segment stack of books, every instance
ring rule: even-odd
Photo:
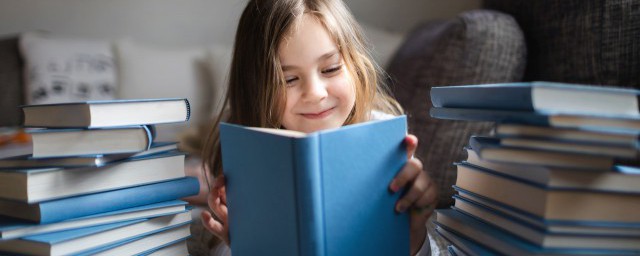
[[[639,90],[542,82],[525,83],[437,87],[432,89],[431,98],[434,107],[429,111],[434,118],[473,121],[492,121],[497,123],[492,134],[484,136],[472,136],[466,149],[467,159],[456,164],[457,172],[455,203],[452,209],[437,210],[437,232],[452,244],[448,249],[452,254],[463,255],[640,255],[640,169],[638,165],[638,137],[640,133]]]
[[[191,212],[187,203],[178,199],[197,194],[199,190],[199,184],[196,178],[184,176],[184,154],[178,151],[175,143],[154,142],[154,126],[165,123],[186,122],[191,114],[187,99],[158,99],[153,100],[135,100],[103,101],[23,106],[24,125],[32,135],[33,153],[29,155],[0,159],[0,254],[43,255],[146,255],[150,254],[187,255],[186,240],[190,234]]]

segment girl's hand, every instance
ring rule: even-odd
[[[398,212],[404,212],[410,209],[410,241],[411,255],[415,255],[421,247],[426,237],[426,222],[435,209],[437,197],[437,190],[427,173],[423,169],[422,161],[412,157],[418,145],[418,140],[416,136],[408,134],[404,141],[407,145],[408,161],[402,169],[391,182],[389,187],[392,192],[398,192],[403,186],[407,188],[406,194],[396,203],[395,210]]]
[[[222,240],[228,245],[230,245],[229,237],[228,214],[226,199],[226,188],[224,175],[215,178],[214,184],[208,196],[208,206],[215,216],[215,219],[209,211],[204,211],[201,213],[201,217],[203,225],[206,229]]]

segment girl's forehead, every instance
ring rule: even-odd
[[[282,39],[279,45],[278,50],[279,59],[284,62],[292,60],[302,60],[308,58],[315,59],[329,52],[337,51],[338,47],[334,39],[321,21],[313,15],[309,14],[306,14],[301,17],[291,26],[290,30]]]

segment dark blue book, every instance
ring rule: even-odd
[[[147,184],[184,177],[184,153],[173,151],[130,158],[125,160],[113,162],[100,167],[58,168],[10,169],[0,169],[0,198],[22,202],[33,203],[57,199],[66,197],[99,192]]]
[[[640,236],[636,235],[614,234],[609,234],[605,235],[601,234],[582,233],[570,231],[561,232],[551,231],[535,226],[504,213],[500,212],[474,204],[463,199],[456,199],[456,203],[452,208],[460,212],[476,219],[482,222],[493,226],[541,247],[550,248],[571,248],[594,249],[613,249],[640,250]]]
[[[93,101],[78,102],[55,104],[27,105],[21,107],[24,114],[24,127],[30,127],[55,128],[95,128],[127,126],[182,122],[188,121],[190,117],[190,106],[187,99],[165,98],[161,99],[119,100]]]
[[[466,147],[467,159],[459,165],[469,165],[476,168],[482,168],[490,172],[495,172],[536,184],[544,187],[564,189],[577,189],[616,192],[625,192],[640,193],[640,168],[632,166],[616,165],[610,170],[579,170],[539,165],[522,164],[492,161],[481,159],[473,149]]]
[[[458,165],[456,186],[471,192],[511,206],[539,217],[547,219],[582,221],[602,221],[635,223],[640,222],[640,215],[627,213],[640,211],[640,193],[620,193],[595,191],[580,189],[560,189],[550,188],[495,172],[491,172],[484,169],[468,166]]]
[[[609,87],[603,87],[550,82],[523,82],[519,83],[486,84],[478,85],[435,87],[431,88],[431,100],[434,107],[484,109],[523,111],[551,114],[569,114],[615,116],[640,117],[638,100],[639,90]]]
[[[506,146],[501,144],[501,140],[498,138],[479,136],[471,136],[469,140],[469,146],[482,160],[509,163],[573,169],[600,171],[604,171],[611,170],[618,161],[615,157],[603,155],[599,155],[579,153],[559,152],[556,150],[533,149],[521,146]]]
[[[431,117],[450,120],[473,121],[483,121],[512,124],[522,124],[566,128],[574,128],[588,130],[627,133],[640,133],[640,118],[636,117],[604,116],[576,115],[552,114],[547,114],[523,111],[500,110],[461,108],[445,108],[435,107],[430,109],[430,113]]]
[[[117,127],[106,129],[35,129],[26,130],[31,136],[33,149],[32,158],[79,156],[86,155],[117,154],[136,153],[150,149],[154,136],[152,125],[143,125],[141,126],[135,126]]]
[[[191,215],[190,211],[184,211],[176,214],[146,219],[140,219],[71,230],[25,237],[17,239],[0,242],[0,251],[14,253],[33,255],[71,255],[117,243],[137,237],[149,235],[183,225],[187,224],[191,222]]]
[[[151,204],[98,214],[77,218],[67,220],[59,222],[46,224],[39,224],[8,217],[0,216],[0,240],[14,239],[26,236],[55,232],[66,230],[93,226],[131,220],[144,218],[148,218],[177,213],[185,210],[186,202],[178,200],[172,200],[163,202]]]
[[[60,199],[32,204],[5,200],[0,200],[0,214],[39,223],[50,223],[102,213],[166,201],[173,200],[190,196],[195,195],[199,192],[199,183],[196,177],[185,177],[184,178],[121,189]]]
[[[479,207],[503,214],[534,227],[548,232],[582,234],[607,235],[640,236],[640,222],[629,222],[599,221],[569,220],[546,219],[508,205],[474,193],[463,189],[457,186],[453,186],[458,193],[452,197],[456,200],[456,207],[463,209],[468,209],[468,207]]]
[[[133,153],[107,154],[84,155],[80,156],[64,157],[55,157],[35,158],[30,154],[10,157],[0,159],[0,169],[17,169],[40,168],[62,168],[85,167],[99,167],[104,166],[110,163],[131,159],[138,159],[144,157],[178,149],[176,142],[153,142],[149,149],[141,152]]]
[[[495,255],[490,253],[496,251],[498,255],[637,255],[640,250],[608,249],[558,248],[549,248],[541,247],[510,234],[502,230],[481,222],[476,219],[459,212],[452,209],[437,210],[437,219],[436,223],[440,229],[438,230],[459,248],[469,250],[469,254],[486,255],[480,252],[490,252],[487,255]]]
[[[190,235],[190,225],[178,225],[161,231],[134,237],[129,239],[84,251],[73,255],[76,256],[98,256],[121,255],[146,255],[156,253],[163,255],[188,255],[186,240]]]
[[[283,130],[249,128],[235,125],[225,124],[220,125],[223,164],[223,168],[227,182],[227,193],[231,246],[233,255],[409,255],[409,215],[395,212],[394,207],[401,193],[391,193],[388,186],[407,161],[405,138],[407,129],[405,115],[393,119],[363,123],[309,134]]]

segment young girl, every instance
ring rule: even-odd
[[[202,215],[203,225],[228,245],[229,239],[225,190],[221,159],[218,125],[221,120],[246,126],[278,128],[309,132],[338,127],[399,114],[401,110],[398,103],[390,97],[380,78],[381,70],[372,62],[361,30],[345,5],[339,0],[252,0],[247,5],[241,17],[237,31],[225,106],[207,140],[203,156],[206,165],[217,179],[207,199],[214,216],[205,210]],[[410,210],[410,242],[412,254],[429,254],[429,247],[425,224],[435,205],[436,189],[418,159],[411,158],[389,185],[390,191],[397,192],[405,186],[408,192],[396,203],[395,210],[399,212]],[[405,140],[410,157],[417,147],[417,138],[409,134]]]

